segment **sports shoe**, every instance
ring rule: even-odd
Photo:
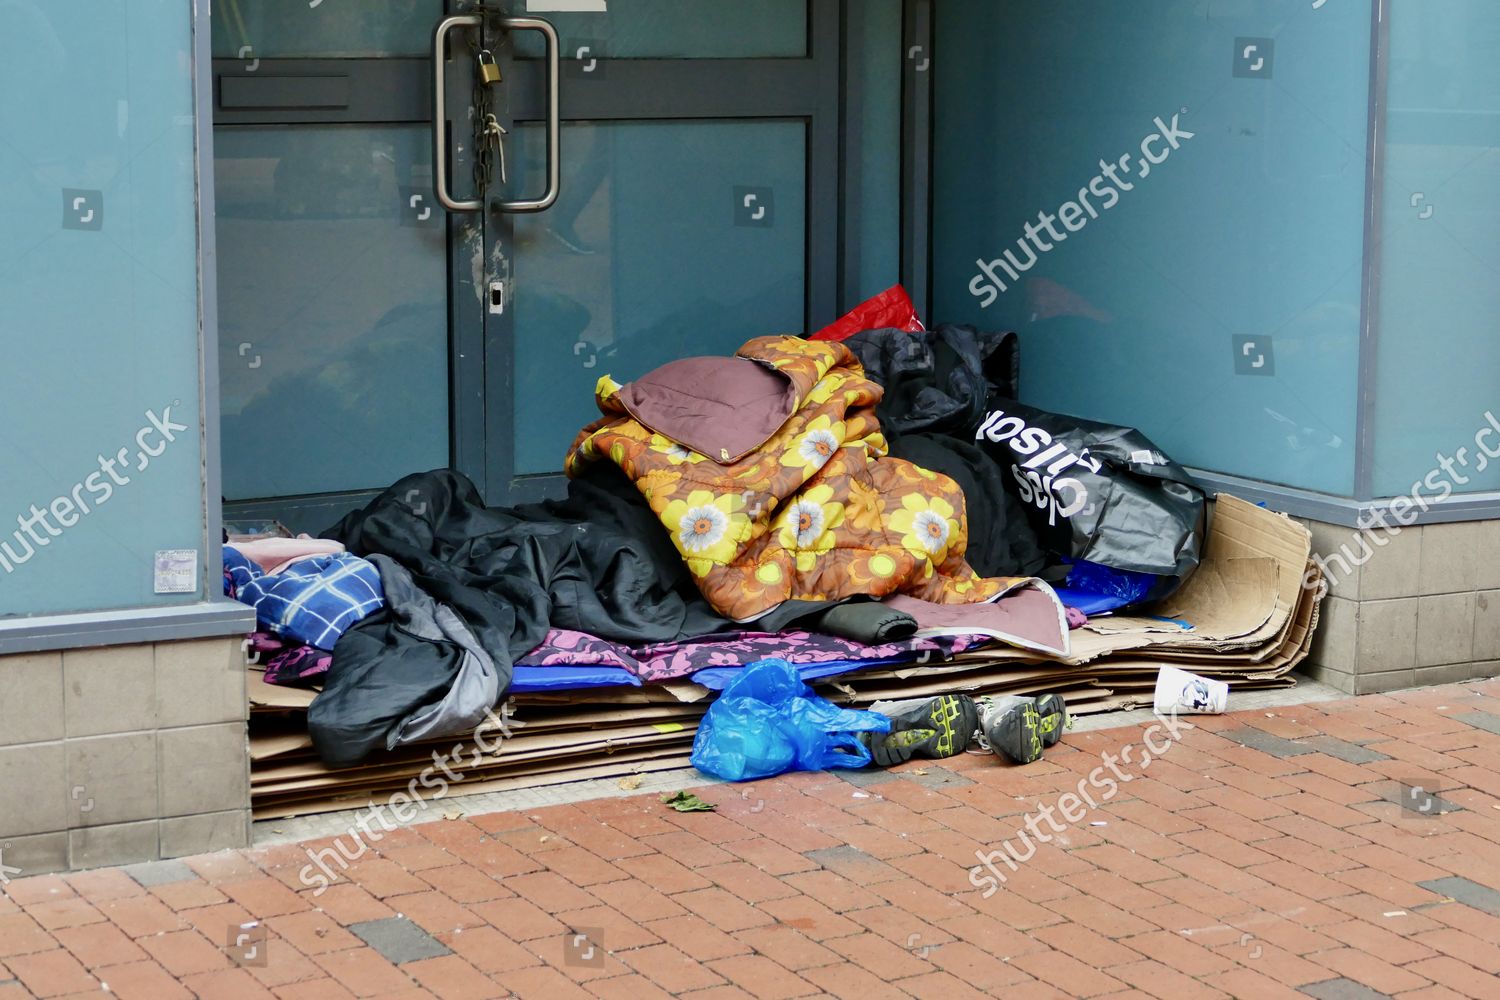
[[[906,762],[915,756],[937,759],[949,758],[963,752],[968,746],[978,726],[978,710],[972,698],[962,694],[941,696],[931,699],[876,704],[872,709],[891,718],[891,731],[887,733],[870,733],[867,737],[874,761],[878,766],[887,767]]]
[[[1042,726],[1042,716],[1035,698],[1010,695],[981,697],[978,702],[980,732],[984,744],[993,752],[1018,764],[1026,764],[1041,758],[1045,744]]]
[[[1064,730],[1072,727],[1072,718],[1068,713],[1064,699],[1059,695],[1050,693],[1037,696],[1036,700],[1040,720],[1038,725],[1045,747],[1053,746],[1058,742]]]

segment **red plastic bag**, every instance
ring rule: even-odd
[[[895,328],[910,332],[921,332],[926,329],[917,316],[912,302],[903,287],[898,284],[863,302],[841,318],[812,335],[809,339],[841,341],[852,335],[866,330]]]

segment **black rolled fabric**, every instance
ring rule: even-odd
[[[474,676],[473,662],[486,657],[498,680],[497,698],[510,686],[515,659],[539,645],[550,628],[574,630],[632,646],[671,641],[745,627],[724,619],[703,599],[665,530],[642,496],[617,468],[601,464],[587,476],[570,481],[566,499],[510,508],[486,508],[474,484],[456,471],[442,470],[408,476],[322,534],[363,557],[387,557],[409,576],[388,609],[350,628],[337,645],[324,688],[309,710],[309,730],[322,760],[333,767],[355,764],[375,750],[410,739],[461,732],[475,712],[475,694],[451,706],[454,685]],[[756,630],[780,631],[799,618],[829,608],[827,603],[789,601],[755,622]]]
[[[455,471],[441,470],[407,477],[324,533],[360,556],[385,555],[406,570],[419,590],[457,615],[493,660],[501,694],[509,686],[514,660],[540,643],[550,627],[573,629],[620,642],[644,644],[710,633],[728,625],[692,589],[687,571],[655,517],[627,482],[628,495],[597,480],[572,481],[567,499],[509,509],[485,507],[474,484]],[[325,686],[308,715],[315,744],[327,763],[349,765],[389,742],[393,728],[443,700],[458,675],[456,646],[416,636],[387,612],[351,629],[337,648]]]
[[[866,599],[852,599],[802,621],[803,626],[809,630],[837,636],[866,645],[878,645],[910,637],[917,629],[917,622],[911,615],[894,610],[879,602]]]

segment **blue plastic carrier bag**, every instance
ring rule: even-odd
[[[694,740],[691,763],[701,771],[721,779],[739,781],[768,777],[788,771],[864,767],[872,761],[870,751],[859,741],[858,732],[889,732],[890,719],[875,712],[840,708],[818,696],[800,679],[796,668],[782,660],[770,659],[748,664],[709,708]]]

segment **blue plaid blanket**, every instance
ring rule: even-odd
[[[340,635],[355,623],[384,606],[385,600],[379,573],[370,561],[348,554],[313,556],[293,563],[277,575],[268,575],[231,545],[225,545],[224,556],[226,594],[255,608],[259,624],[268,631],[330,652]]]

